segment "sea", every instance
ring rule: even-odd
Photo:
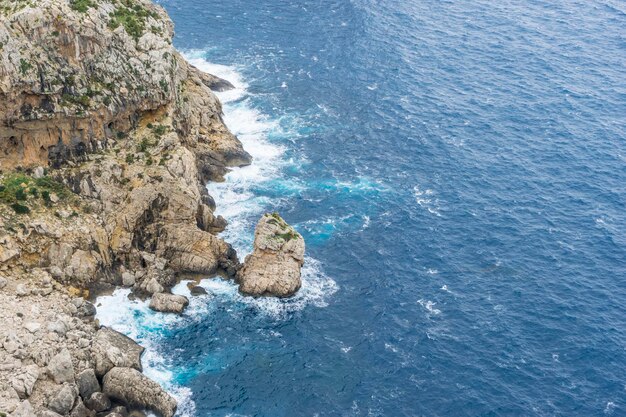
[[[206,184],[220,214],[230,223],[221,236],[233,245],[242,260],[251,251],[255,224],[263,213],[277,211],[304,236],[307,245],[302,290],[291,299],[243,297],[234,282],[208,276],[201,283],[208,293],[194,298],[182,317],[152,312],[144,301],[130,301],[124,289],[99,299],[98,320],[137,339],[147,350],[143,359],[145,370],[179,400],[178,417],[241,416],[280,417],[309,416],[626,416],[626,3],[622,0],[159,0],[176,24],[175,46],[198,68],[231,81],[236,89],[218,94],[224,105],[224,120],[254,158],[251,166],[233,169],[222,183]],[[189,294],[184,281],[173,292]]]

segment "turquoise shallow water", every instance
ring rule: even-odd
[[[251,249],[254,224],[263,211],[278,210],[306,237],[308,255],[302,294],[291,300],[253,300],[240,297],[232,283],[207,279],[208,296],[194,299],[190,309],[182,318],[164,318],[135,303],[119,309],[122,292],[103,303],[101,319],[141,339],[149,347],[147,372],[174,391],[181,400],[181,415],[330,416],[626,416],[626,6],[620,1],[367,1],[253,1],[161,0],[177,25],[175,43],[196,66],[230,79],[239,88],[223,95],[226,122],[255,157],[253,166],[231,173],[226,183],[207,186],[230,225],[224,235],[243,256]]]

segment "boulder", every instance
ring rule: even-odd
[[[29,401],[25,400],[25,401],[21,402],[13,412],[10,416],[11,417],[35,417],[35,413],[33,408]]]
[[[78,395],[78,388],[73,384],[65,383],[56,395],[49,401],[48,406],[49,409],[59,414],[64,415],[68,413],[72,410],[75,401]]]
[[[103,392],[111,398],[124,403],[130,407],[148,409],[164,417],[172,417],[176,410],[177,404],[175,399],[162,389],[160,385],[142,374],[135,369],[124,367],[117,367],[110,370],[103,378]]]
[[[48,373],[53,380],[58,384],[66,382],[74,382],[74,369],[72,363],[72,359],[69,351],[65,348],[51,359],[48,365]]]
[[[10,380],[10,384],[20,398],[24,399],[30,396],[32,392],[34,385],[37,380],[39,376],[39,367],[33,364],[16,370],[14,370],[14,374]]]
[[[301,286],[301,268],[304,262],[305,243],[303,237],[292,227],[285,222],[277,213],[264,215],[257,224],[254,243],[253,252],[246,257],[243,268],[238,272],[237,277],[240,291],[246,295],[288,297],[294,295]]]
[[[18,407],[20,403],[20,399],[18,394],[13,387],[6,383],[0,382],[0,410],[6,413],[11,413]]]
[[[189,288],[191,296],[197,296],[204,295],[208,294],[206,289],[194,283],[190,283],[186,286]]]
[[[166,293],[158,293],[153,295],[149,305],[151,309],[156,311],[163,312],[182,313],[185,308],[189,302],[187,298],[181,295],[177,295]]]
[[[124,286],[128,287],[132,287],[135,283],[135,276],[133,273],[129,272],[124,272],[122,275],[122,282]]]
[[[76,380],[81,397],[85,400],[89,399],[92,394],[100,391],[100,385],[96,377],[94,370],[90,368],[83,371],[77,375]]]
[[[95,364],[95,369],[96,375],[101,377],[115,367],[129,367],[142,371],[141,358],[144,348],[128,337],[118,332],[106,327],[102,327],[98,331],[92,343],[92,353]]]
[[[111,403],[109,397],[105,394],[101,392],[94,392],[91,396],[85,403],[88,408],[97,412],[101,412],[107,410],[111,407]]]
[[[96,413],[93,411],[88,409],[80,399],[78,399],[76,404],[70,413],[70,417],[95,417]]]

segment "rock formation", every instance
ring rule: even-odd
[[[152,296],[149,306],[153,310],[161,312],[182,313],[185,308],[189,302],[187,298],[181,295],[177,295],[165,293],[157,293]]]
[[[172,417],[176,411],[177,405],[175,399],[168,394],[155,382],[146,377],[135,369],[131,368],[116,367],[107,373],[103,380],[103,392],[113,399],[119,400],[131,407],[141,408],[145,408],[155,412],[164,417]]]
[[[115,331],[97,326],[94,305],[86,300],[98,287],[124,285],[140,296],[155,295],[154,308],[177,311],[184,302],[166,293],[182,274],[223,275],[234,277],[240,266],[233,248],[215,235],[225,227],[225,219],[214,215],[215,204],[204,185],[208,180],[221,180],[229,167],[245,165],[252,160],[222,122],[221,105],[212,91],[231,88],[229,82],[204,73],[189,65],[172,46],[173,25],[163,9],[146,0],[2,0],[0,8],[0,305],[0,415],[53,417],[64,416],[84,417],[126,415],[126,408],[152,410],[166,417],[173,416],[177,403],[154,382],[141,374],[141,346]]]
[[[301,268],[304,262],[305,243],[301,235],[285,222],[276,212],[272,214],[266,214],[261,218],[256,227],[253,252],[247,256],[243,267],[239,272],[237,277],[241,292],[248,295],[259,296],[269,295],[273,296],[286,297],[293,295],[301,286]]]

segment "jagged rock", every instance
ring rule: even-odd
[[[56,320],[56,321],[48,323],[47,328],[48,331],[54,332],[61,336],[64,336],[68,330],[66,325],[63,321],[59,320]]]
[[[7,286],[8,282],[8,281],[5,277],[1,276],[0,277],[0,289],[2,289]]]
[[[4,263],[20,255],[21,253],[20,247],[17,244],[14,239],[8,236],[4,236],[0,238],[0,264]]]
[[[122,275],[122,282],[124,286],[128,287],[132,287],[135,283],[135,275],[129,272],[124,272]]]
[[[48,408],[53,411],[59,414],[64,415],[68,413],[72,410],[75,401],[78,395],[78,390],[75,385],[66,383],[62,387],[56,395],[52,398],[48,404]]]
[[[79,249],[74,252],[71,258],[69,265],[66,268],[65,273],[83,282],[90,282],[93,278],[98,268],[99,263],[96,253]]]
[[[147,283],[145,286],[145,290],[150,294],[160,293],[164,290],[163,286],[155,279],[157,278],[151,278]]]
[[[35,383],[39,377],[39,367],[36,365],[31,365],[14,370],[13,376],[10,381],[12,387],[21,399],[24,399],[30,396],[32,392]]]
[[[79,398],[76,402],[76,404],[70,413],[70,417],[95,417],[96,413],[92,410],[89,410]]]
[[[92,345],[92,353],[95,363],[95,371],[97,376],[103,376],[110,370],[115,367],[130,367],[141,371],[141,358],[144,348],[126,336],[107,327],[102,327],[97,333]]]
[[[30,332],[31,333],[35,333],[41,328],[41,324],[36,322],[28,322],[24,324],[24,328]]]
[[[8,353],[13,354],[17,351],[23,347],[22,341],[15,332],[9,332],[6,336],[3,342],[3,347]]]
[[[194,283],[188,283],[187,285],[189,289],[192,296],[196,296],[205,295],[207,294],[207,290],[204,288]]]
[[[176,410],[177,405],[176,400],[161,388],[159,384],[151,380],[136,370],[131,368],[126,368],[116,367],[111,370],[104,376],[103,383],[103,392],[111,397],[128,405],[131,407],[144,408],[151,410],[159,414],[163,417],[172,417]]]
[[[101,388],[93,369],[89,368],[77,374],[76,381],[81,397],[85,400],[89,399],[93,393],[99,392]]]
[[[266,295],[284,297],[292,296],[301,287],[301,268],[304,262],[305,243],[301,235],[285,222],[277,213],[272,214],[265,214],[258,222],[255,233],[254,248],[252,254],[247,256],[243,267],[238,274],[239,290],[246,295],[262,296]]]
[[[32,406],[28,400],[25,400],[20,403],[10,416],[11,417],[36,417],[34,410]]]
[[[15,292],[17,296],[22,297],[26,296],[30,294],[30,290],[27,288],[25,284],[19,284],[16,286],[16,290]]]
[[[53,357],[48,365],[48,373],[53,380],[58,384],[66,382],[74,382],[74,370],[70,353],[68,349],[64,349]]]
[[[177,295],[166,293],[158,293],[153,295],[150,302],[149,307],[153,310],[161,312],[182,313],[185,308],[189,303],[188,299],[181,295]]]
[[[83,318],[87,318],[92,317],[96,315],[97,311],[96,307],[90,302],[85,300],[77,309],[76,315]]]
[[[12,413],[18,406],[20,402],[20,399],[18,394],[13,387],[6,383],[0,382],[0,409],[4,412]]]
[[[101,412],[107,410],[111,407],[111,403],[108,396],[104,393],[100,392],[94,392],[89,398],[89,399],[84,402],[88,408],[97,412]]]

